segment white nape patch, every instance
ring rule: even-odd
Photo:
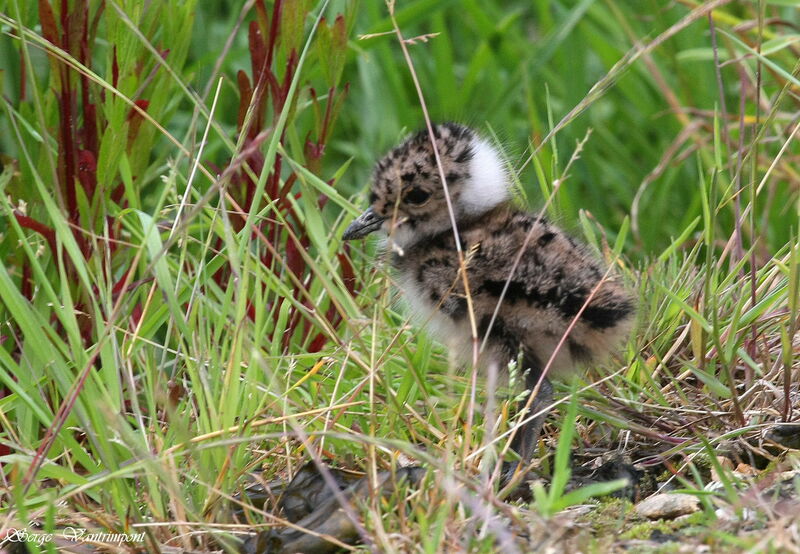
[[[459,203],[465,213],[472,215],[486,212],[509,198],[510,194],[509,189],[510,185],[506,167],[497,150],[485,140],[475,137],[472,142],[473,157],[470,163],[470,177],[466,182]]]

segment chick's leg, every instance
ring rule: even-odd
[[[537,392],[536,387],[539,382],[540,372],[531,367],[526,376],[526,386],[530,393],[529,398],[520,403],[520,412],[529,404],[525,417],[526,421],[519,428],[512,442],[512,447],[519,455],[523,466],[529,465],[535,454],[540,433],[547,414],[547,409],[552,401],[552,385],[547,378],[542,379]],[[530,417],[536,415],[531,420]]]
[[[526,368],[526,388],[530,391],[528,398],[520,403],[519,410],[523,411],[527,407],[524,417],[524,422],[516,431],[511,446],[520,457],[520,461],[504,462],[500,482],[501,487],[505,487],[515,478],[519,479],[518,470],[526,468],[530,463],[535,455],[540,433],[547,414],[547,409],[552,401],[552,386],[549,380],[544,377],[539,384],[541,373],[541,366],[535,362],[535,358],[529,356],[524,358],[522,367]],[[525,483],[532,475],[526,475],[514,490],[509,498],[516,498],[524,500],[530,500],[530,490]]]

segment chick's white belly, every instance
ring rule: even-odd
[[[448,314],[442,312],[440,305],[431,301],[429,291],[424,290],[411,271],[403,271],[398,275],[397,284],[401,292],[401,297],[407,306],[412,322],[421,327],[433,337],[450,349],[457,359],[464,363],[470,363],[473,351],[471,330],[467,316],[455,322]],[[553,317],[543,311],[538,318],[530,318],[521,330],[527,337],[530,351],[542,366],[549,364],[548,375],[564,378],[573,371],[578,363],[571,355],[566,343],[562,344],[554,357],[550,359],[557,347],[565,328],[563,321],[554,321]],[[501,368],[516,357],[507,358],[507,353],[490,348],[482,356],[481,366],[491,363],[498,364]],[[548,328],[548,324],[553,324],[553,329]]]
[[[401,291],[401,297],[408,306],[409,314],[414,322],[421,326],[435,338],[457,352],[471,352],[471,335],[468,323],[464,322],[455,322],[446,314],[441,312],[438,303],[431,302],[429,293],[423,290],[410,271],[403,271],[398,277],[398,286]]]

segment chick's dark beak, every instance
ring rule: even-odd
[[[373,208],[370,207],[354,220],[345,231],[342,236],[342,240],[350,240],[359,239],[364,237],[380,228],[385,218],[380,216],[374,212]]]

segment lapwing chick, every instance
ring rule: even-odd
[[[619,345],[629,331],[635,310],[632,296],[613,274],[608,274],[590,250],[545,219],[521,210],[511,200],[509,175],[498,151],[471,129],[451,122],[433,126],[433,133],[443,172],[438,167],[429,131],[418,131],[388,153],[375,167],[369,208],[344,231],[343,240],[353,240],[379,230],[387,235],[398,284],[415,314],[428,323],[434,334],[469,363],[473,356],[473,337],[469,308],[446,193],[439,174],[444,175],[464,259],[472,308],[480,342],[489,333],[478,361],[481,366],[505,368],[511,360],[520,360],[527,389],[533,393],[548,362],[576,316],[581,314],[553,359],[534,399],[526,403],[532,415],[552,404],[552,388],[548,378],[597,361]],[[532,460],[544,418],[544,412],[519,428],[512,445],[526,465]],[[510,272],[522,248],[519,264]]]

